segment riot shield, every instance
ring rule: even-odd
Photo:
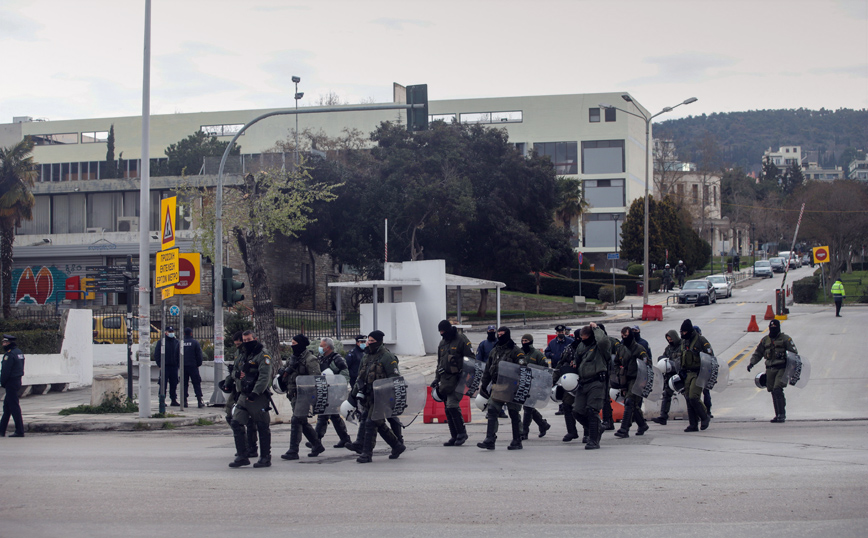
[[[328,378],[324,375],[312,376],[308,375],[296,377],[297,396],[293,408],[293,415],[297,417],[308,417],[323,414],[329,415],[340,414],[340,406],[348,398],[348,385],[344,376],[335,376]]]
[[[464,357],[462,370],[459,374],[459,380],[455,390],[455,393],[471,397],[475,397],[485,370],[485,363],[478,360]]]
[[[427,397],[425,378],[417,372],[405,375],[391,378],[380,379],[373,382],[373,400],[368,416],[373,420],[378,420],[401,416],[414,416],[423,410]]]
[[[498,366],[497,381],[492,387],[491,396],[496,401],[507,403],[515,403],[523,406],[541,409],[547,405],[551,391],[553,370],[548,368],[535,365],[521,366],[514,363],[500,362]]]
[[[716,392],[721,392],[725,390],[728,384],[729,367],[725,362],[721,361],[716,357],[702,352],[700,352],[700,370],[697,376],[696,383],[704,389],[714,390]]]
[[[632,393],[643,398],[650,399],[656,401],[662,397],[663,389],[663,375],[655,369],[649,364],[643,360],[636,359],[638,368],[637,377],[632,386]]]
[[[788,379],[788,384],[800,388],[804,388],[810,379],[811,370],[810,365],[806,359],[792,352],[787,351],[786,375]]]

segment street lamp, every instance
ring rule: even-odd
[[[605,104],[599,104],[600,107],[606,109],[615,109],[633,116],[643,119],[646,125],[646,157],[644,211],[644,250],[643,273],[643,305],[648,304],[649,244],[649,193],[650,171],[649,160],[653,161],[653,156],[651,152],[650,127],[653,118],[671,111],[679,106],[690,104],[698,100],[696,97],[689,98],[673,106],[664,108],[659,112],[650,116],[646,116],[642,109],[638,107],[631,97],[627,94],[622,94],[622,99],[633,104],[639,112],[639,114],[611,105]]]
[[[296,110],[295,119],[295,144],[296,168],[298,167],[299,161],[298,122],[298,101],[304,96],[304,92],[298,92],[298,83],[302,80],[297,76],[292,76],[292,81],[295,85],[295,92],[294,96],[295,100],[295,112]]]

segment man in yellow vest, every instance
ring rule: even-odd
[[[840,312],[845,294],[844,286],[839,277],[832,286],[831,291],[834,299],[836,310],[836,317],[841,317]]]

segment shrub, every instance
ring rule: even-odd
[[[639,276],[643,275],[644,269],[642,264],[630,264],[627,269],[627,274],[635,276]]]
[[[94,406],[83,404],[75,407],[62,409],[58,414],[66,416],[73,414],[97,414],[120,413],[131,413],[138,412],[138,405],[128,398],[122,400],[118,392],[107,394],[105,399],[99,406]]]
[[[794,302],[799,303],[815,303],[817,299],[817,291],[820,285],[819,278],[818,276],[812,276],[798,280],[794,282],[792,290]]]
[[[605,302],[611,303],[623,300],[626,295],[626,289],[624,286],[616,285],[614,289],[614,294],[617,300],[613,300],[613,289],[611,285],[603,285],[598,292],[598,299]]]

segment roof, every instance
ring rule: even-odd
[[[385,288],[418,286],[422,284],[418,279],[411,279],[407,280],[368,280],[364,281],[330,282],[328,287],[347,288],[371,288],[375,286]],[[446,274],[445,277],[447,288],[479,289],[487,289],[502,288],[506,286],[505,283],[450,274]]]

